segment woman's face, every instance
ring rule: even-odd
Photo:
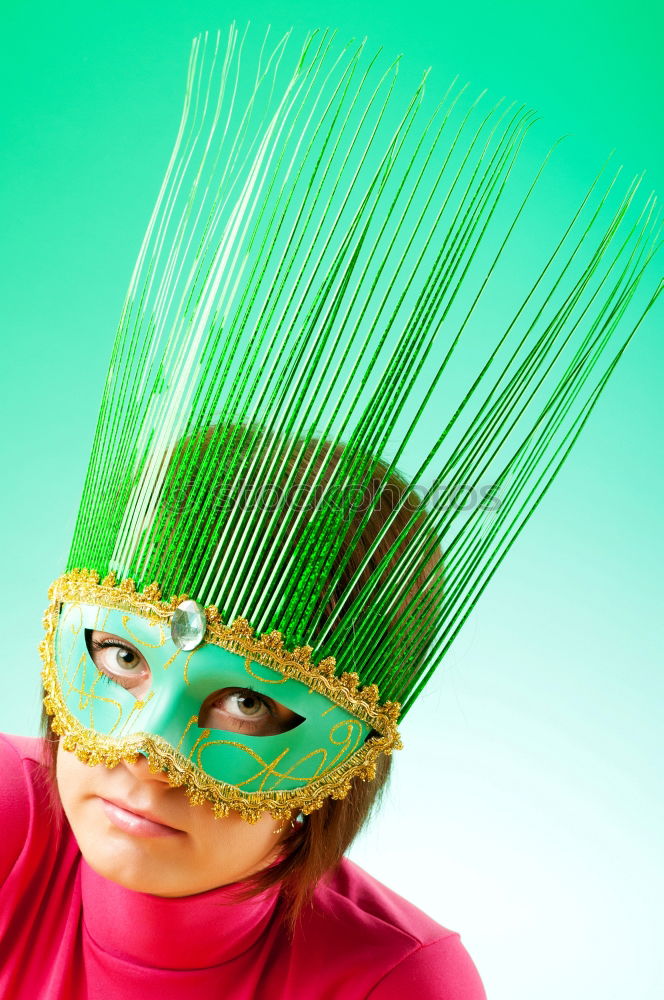
[[[191,895],[239,881],[267,866],[277,856],[285,825],[266,812],[256,824],[247,824],[236,812],[223,819],[214,816],[210,802],[192,806],[181,787],[171,787],[165,774],[151,772],[146,758],[140,755],[135,764],[122,762],[112,769],[102,765],[91,767],[58,746],[57,783],[64,810],[85,860],[97,873],[129,889],[161,896],[172,897]]]

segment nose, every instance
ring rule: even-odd
[[[166,771],[160,770],[153,771],[150,768],[149,760],[147,752],[139,752],[135,763],[126,760],[122,760],[121,765],[127,769],[136,779],[143,781],[154,781],[169,784],[168,776]]]

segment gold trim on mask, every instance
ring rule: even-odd
[[[122,760],[135,761],[140,750],[147,749],[150,770],[166,772],[172,786],[184,786],[192,805],[210,801],[216,816],[222,817],[235,810],[248,822],[256,822],[265,811],[277,818],[289,819],[293,810],[310,813],[320,807],[328,796],[340,800],[348,794],[355,778],[370,780],[375,776],[377,759],[381,753],[389,754],[403,746],[396,725],[401,706],[391,701],[380,705],[377,685],[360,688],[357,673],[334,674],[335,660],[329,656],[316,665],[312,662],[310,645],[284,650],[282,634],[276,631],[257,637],[246,619],[239,618],[229,625],[223,624],[217,606],[206,606],[207,629],[203,640],[249,658],[304,684],[371,726],[377,732],[340,764],[300,788],[269,792],[246,792],[211,777],[160,737],[146,734],[115,740],[83,726],[67,709],[58,682],[53,643],[62,602],[73,601],[136,613],[153,623],[164,625],[187,595],[173,596],[169,602],[162,601],[159,585],[154,583],[139,592],[130,578],[118,583],[114,573],[101,580],[97,572],[78,568],[59,577],[49,588],[50,604],[44,616],[45,637],[39,648],[44,665],[45,709],[52,718],[52,730],[62,737],[63,748],[74,752],[79,759],[93,766],[103,764],[112,768]]]

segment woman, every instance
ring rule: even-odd
[[[467,326],[530,190],[507,226],[501,213],[515,156],[531,125],[530,113],[497,106],[475,126],[473,105],[456,126],[458,94],[420,125],[421,87],[396,120],[389,110],[396,69],[364,61],[363,45],[338,48],[329,33],[313,33],[288,67],[285,38],[240,72],[242,41],[233,27],[225,54],[207,38],[194,41],[182,121],[121,316],[66,571],[51,587],[43,644],[46,741],[4,740],[3,997],[187,996],[206,988],[224,997],[385,998],[415,987],[423,997],[482,998],[481,981],[458,939],[342,858],[387,777],[389,754],[400,745],[397,723],[413,705],[504,556],[553,479],[595,404],[625,344],[609,345],[649,259],[647,218],[607,255],[629,205],[624,203],[596,236],[597,213],[565,261],[562,241],[504,333],[476,343]],[[497,234],[497,253],[478,272],[477,261]],[[586,267],[579,268],[579,248],[594,240]],[[403,462],[418,470],[410,476],[396,473]]]
[[[308,817],[295,813],[278,822],[268,811],[249,824],[236,812],[217,817],[209,801],[193,805],[181,787],[172,787],[165,772],[152,772],[145,756],[110,767],[85,763],[53,733],[50,716],[44,715],[45,741],[2,736],[3,774],[3,948],[2,997],[186,997],[202,989],[223,997],[397,997],[408,986],[418,986],[425,996],[484,997],[479,977],[459,939],[341,857],[366,817],[386,778],[390,758],[382,754],[373,780],[354,779],[349,794],[341,800],[329,798]],[[273,698],[262,698],[249,688],[212,692],[201,704],[200,726],[241,734],[249,723],[255,733],[292,730],[298,717]],[[142,643],[132,628],[133,640],[94,629],[87,639],[89,658],[100,675],[142,697],[158,667],[153,643]],[[382,508],[374,510],[352,559],[359,562],[404,491],[404,483],[392,475]],[[382,542],[386,552],[409,520],[402,508]],[[375,493],[386,470],[379,462],[370,487]],[[336,590],[340,595],[354,568],[346,566]],[[197,457],[200,462],[212,436],[211,428]],[[320,456],[312,468],[311,480],[324,465]],[[343,452],[337,447],[330,466],[338,464]],[[316,447],[310,443],[305,454],[308,462]]]

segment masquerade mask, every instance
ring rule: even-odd
[[[55,715],[54,728],[63,734],[65,749],[72,747],[87,762],[111,764],[143,752],[154,770],[165,770],[173,784],[183,785],[192,802],[211,801],[218,816],[233,808],[251,821],[267,810],[276,815],[288,815],[292,809],[311,811],[326,795],[345,795],[354,776],[370,776],[377,754],[399,745],[392,711],[376,707],[374,690],[357,691],[357,677],[332,678],[333,660],[313,667],[306,648],[288,655],[283,649],[278,632],[256,641],[242,619],[226,629],[210,607],[201,620],[200,643],[178,632],[178,605],[165,605],[152,594],[139,595],[108,580],[99,586],[92,575],[73,573],[53,584],[44,649],[48,709]]]

